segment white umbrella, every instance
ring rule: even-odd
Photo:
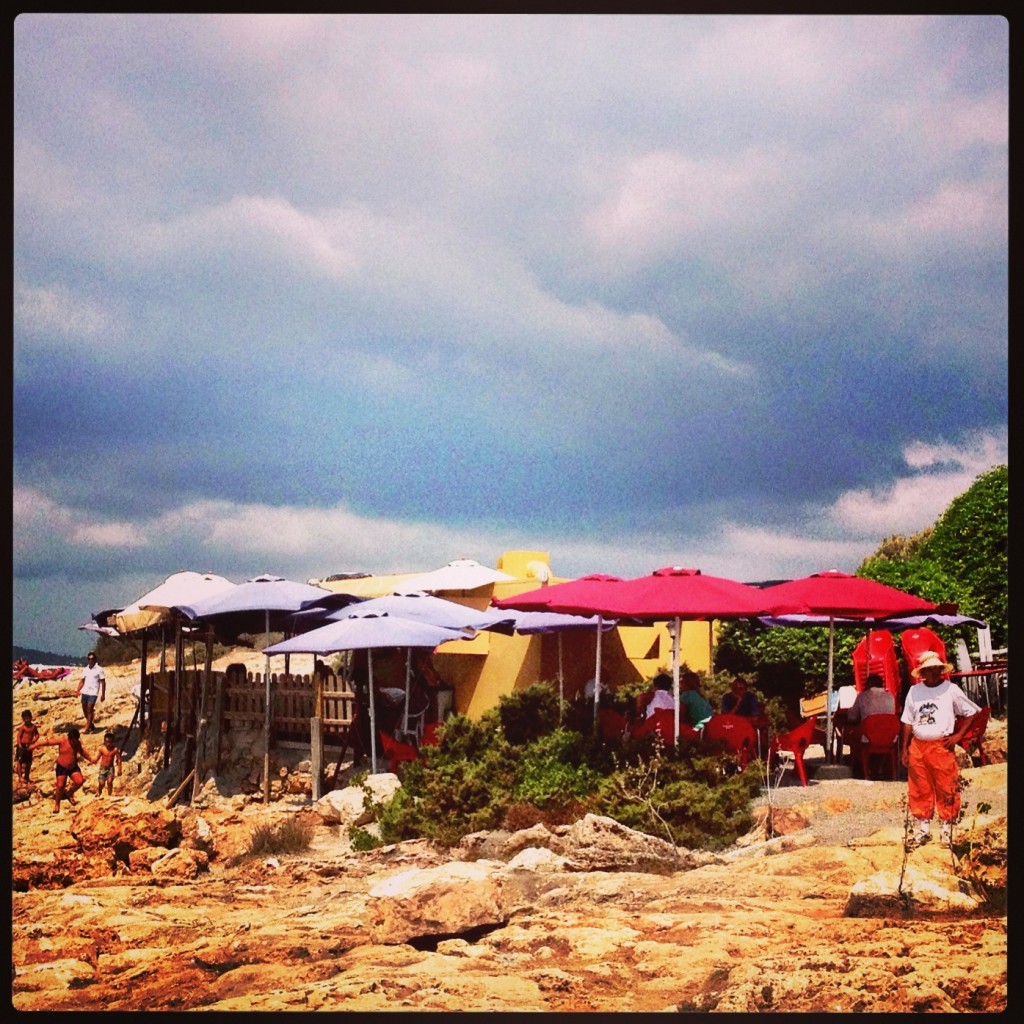
[[[403,582],[397,592],[425,591],[432,592],[440,591],[473,590],[498,582],[511,581],[517,578],[499,570],[489,568],[472,559],[457,559],[438,569],[408,579]]]
[[[184,570],[167,577],[164,582],[115,614],[113,623],[121,634],[136,631],[171,619],[171,608],[186,605],[235,587],[234,583],[221,576],[209,572],[203,573]]]
[[[371,743],[371,771],[376,774],[376,729],[372,649],[399,647],[423,647],[431,649],[448,640],[465,639],[472,635],[472,631],[447,628],[388,614],[361,614],[353,607],[352,614],[345,618],[280,642],[265,649],[267,655],[293,653],[329,654],[348,650],[367,649],[368,662],[369,700]]]

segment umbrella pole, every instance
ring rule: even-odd
[[[602,628],[602,617],[598,615],[597,620],[596,656],[595,673],[594,703],[593,716],[595,729],[597,728],[598,722],[598,714],[601,684]]]
[[[561,632],[557,633],[558,651],[558,670],[559,692],[559,721],[562,722],[564,707],[564,683],[563,660],[563,645]]]
[[[407,649],[406,673],[405,680],[405,694],[403,718],[403,738],[408,734],[409,730],[408,716],[409,716],[410,695],[412,668],[411,651],[411,647]]]
[[[367,648],[368,672],[369,706],[370,715],[371,747],[371,774],[377,774],[376,749],[376,731],[375,708],[373,676],[372,649]]]
[[[681,618],[675,617],[674,624],[672,650],[673,672],[674,706],[674,733],[676,746],[678,746],[680,725],[680,676],[679,653],[679,636],[681,628]]]
[[[264,804],[270,804],[270,753],[271,711],[270,664],[270,656],[268,653],[265,657],[265,705],[264,768]],[[265,611],[265,643],[269,647],[269,610]]]
[[[828,664],[826,708],[826,760],[828,764],[832,765],[832,723],[831,700],[833,689],[834,630],[834,617],[830,616],[829,623]]]

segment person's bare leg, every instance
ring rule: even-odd
[[[55,802],[53,813],[58,813],[60,809],[60,803],[63,793],[65,781],[65,776],[59,776],[56,781],[54,794]]]

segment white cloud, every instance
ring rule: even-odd
[[[270,255],[303,271],[336,280],[345,280],[358,268],[360,262],[350,245],[354,219],[357,225],[362,220],[357,211],[342,211],[326,216],[303,212],[281,198],[242,195],[218,206],[198,209],[174,220],[146,225],[139,233],[138,251],[143,256],[164,255],[187,256],[194,260],[198,250],[211,255],[230,251],[262,260]]]
[[[106,341],[123,333],[113,313],[100,304],[77,295],[61,283],[46,287],[31,287],[22,283],[14,287],[14,308],[15,322],[29,331],[45,334],[55,334],[64,339],[98,339]]]
[[[21,486],[15,483],[13,489],[13,548],[14,562],[38,556],[59,545],[88,549],[137,548],[147,543],[144,531],[136,524],[117,521],[101,522],[79,510],[62,505],[35,488]]]
[[[841,495],[829,510],[829,518],[842,529],[860,537],[881,539],[892,534],[909,535],[933,524],[954,498],[968,490],[977,477],[995,466],[1007,463],[1007,439],[1005,432],[983,434],[960,445],[917,442],[904,448],[904,458],[909,468],[918,472],[873,489],[856,489]]]

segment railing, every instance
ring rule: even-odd
[[[270,677],[271,729],[274,735],[310,735],[310,718],[321,717],[324,733],[342,733],[352,723],[355,697],[344,678],[330,675],[321,682],[319,715],[317,715],[317,676],[272,673]],[[212,685],[205,695],[205,714],[216,716],[215,701],[220,701],[219,721],[243,728],[264,729],[266,692],[265,677],[262,673],[230,671],[212,673]],[[166,715],[167,699],[174,672],[152,673],[148,679],[153,694],[152,709],[158,718]],[[204,672],[188,670],[182,673],[181,690],[198,702],[204,683]]]

